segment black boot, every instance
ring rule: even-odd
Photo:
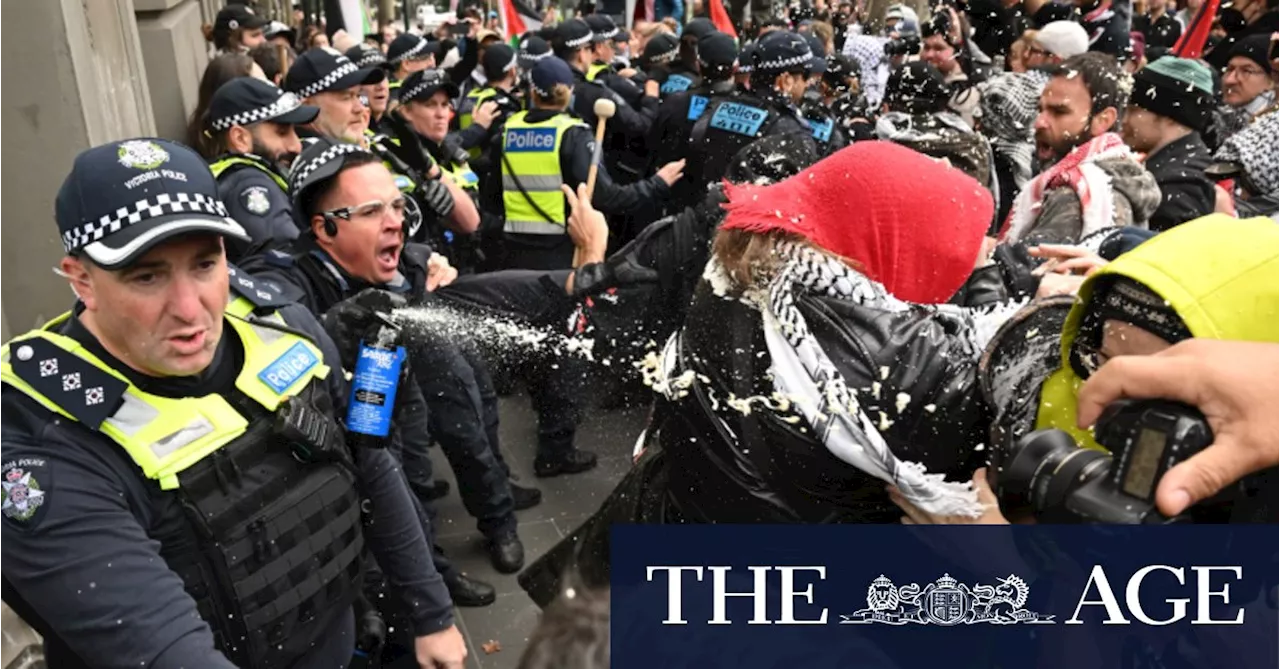
[[[425,485],[411,482],[410,487],[413,493],[419,497],[421,501],[433,501],[445,497],[450,491],[451,486],[448,481],[437,479],[432,481],[430,485]]]
[[[542,500],[542,492],[538,489],[521,486],[510,480],[509,484],[513,500],[514,510],[523,510],[531,508],[538,505]]]
[[[496,599],[496,592],[493,586],[487,583],[467,577],[459,572],[455,572],[444,580],[454,605],[461,607],[481,607],[491,605]]]
[[[501,573],[513,573],[519,571],[524,565],[525,554],[523,545],[516,531],[512,530],[487,540],[490,557],[494,568]]]
[[[563,474],[571,474],[583,472],[594,468],[597,463],[597,457],[595,453],[578,449],[574,449],[566,454],[554,459],[543,460],[535,459],[534,467],[536,476],[542,478],[552,477]]]

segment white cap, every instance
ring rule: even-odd
[[[1064,59],[1084,53],[1088,50],[1089,40],[1087,33],[1081,25],[1073,21],[1063,20],[1048,23],[1037,32],[1034,40],[1041,48],[1058,57]]]

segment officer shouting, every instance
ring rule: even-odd
[[[221,86],[211,100],[205,121],[205,132],[211,139],[205,146],[216,147],[210,167],[217,181],[220,198],[232,218],[242,225],[250,239],[248,245],[232,238],[226,241],[228,259],[235,261],[246,255],[249,246],[284,245],[297,237],[299,231],[293,221],[285,176],[289,166],[302,148],[294,126],[313,123],[319,113],[318,107],[302,105],[296,96],[286,93],[270,83],[251,77],[238,77]]]
[[[427,301],[429,291],[457,276],[442,258],[419,244],[403,245],[403,197],[398,197],[393,177],[372,153],[358,147],[321,140],[308,147],[299,158],[291,183],[297,220],[306,228],[291,254],[273,253],[246,265],[260,277],[276,281],[316,315],[327,313],[342,301],[370,286],[401,294],[416,303]],[[414,383],[422,389],[426,407],[422,417],[405,410],[405,421],[421,418],[426,426],[404,426],[402,461],[411,487],[423,497],[433,477],[427,450],[433,437],[438,440],[457,477],[463,502],[490,544],[494,566],[502,572],[513,572],[523,565],[523,548],[516,532],[515,508],[528,508],[540,502],[540,491],[509,484],[509,472],[498,449],[497,402],[488,373],[477,356],[444,337],[416,337],[412,343]],[[482,605],[494,600],[491,586],[466,578],[437,558],[437,565],[459,604]],[[405,396],[416,403],[418,396],[409,391]]]
[[[0,364],[4,487],[2,564],[5,600],[43,635],[49,666],[195,668],[346,666],[354,652],[353,600],[359,587],[364,544],[368,543],[412,614],[416,657],[422,667],[462,667],[466,652],[446,589],[428,558],[422,527],[396,462],[385,448],[356,448],[335,416],[345,416],[347,389],[338,347],[357,342],[335,343],[308,312],[245,277],[231,281],[221,240],[246,237],[242,226],[227,217],[208,167],[193,151],[163,139],[136,139],[98,147],[79,154],[56,199],[56,218],[67,254],[59,265],[79,299],[71,312],[5,345]]]

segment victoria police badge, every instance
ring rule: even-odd
[[[44,504],[46,493],[37,479],[25,465],[36,464],[43,468],[44,460],[21,460],[23,461],[5,463],[0,483],[3,489],[0,507],[5,517],[18,521],[24,522],[32,519]]]
[[[1001,579],[994,585],[978,584],[971,588],[946,574],[923,587],[915,583],[897,587],[883,574],[872,582],[867,591],[867,607],[841,617],[841,624],[870,624],[877,623],[895,625],[917,624],[946,626],[980,624],[1054,624],[1053,617],[1026,610],[1025,605],[1030,589],[1023,579],[1013,575]]]
[[[270,208],[270,202],[266,188],[261,186],[251,186],[243,191],[240,197],[245,208],[252,213],[260,215],[265,214]]]

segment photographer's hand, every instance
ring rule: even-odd
[[[1205,416],[1215,436],[1213,445],[1167,472],[1158,485],[1156,501],[1161,514],[1171,517],[1249,474],[1276,465],[1280,459],[1280,430],[1276,410],[1280,395],[1277,367],[1280,363],[1280,344],[1190,339],[1150,356],[1122,356],[1111,359],[1086,381],[1078,395],[1078,425],[1082,428],[1092,426],[1106,406],[1119,398],[1160,398],[1180,401],[1196,406]]]

